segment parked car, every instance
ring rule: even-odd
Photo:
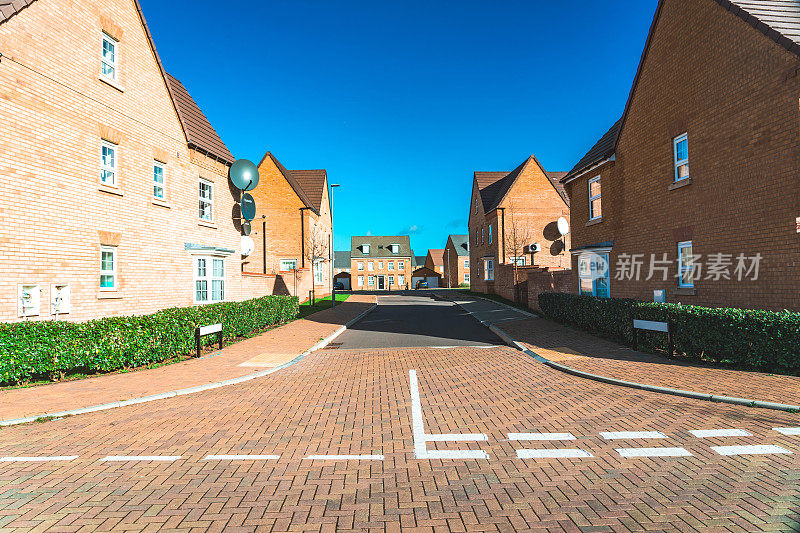
[[[416,289],[426,289],[428,288],[428,284],[427,280],[419,280],[416,285]]]
[[[344,286],[342,282],[336,281],[338,282],[334,282],[333,287],[336,290],[344,290]]]

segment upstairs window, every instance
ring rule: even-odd
[[[357,270],[359,271],[363,271],[364,269],[364,263],[362,262],[358,262],[357,265]]]
[[[593,220],[600,219],[602,215],[601,204],[601,177],[598,176],[589,180],[589,220]]]
[[[106,78],[112,81],[117,81],[118,77],[118,41],[107,34],[103,32],[102,37],[101,60],[101,75]]]
[[[370,261],[367,266],[368,270],[370,271],[374,271],[374,262]]]
[[[488,240],[489,244],[492,244],[493,242],[493,236],[492,225],[490,224],[488,228]]]
[[[398,244],[391,244],[390,246],[390,250],[392,254],[397,254],[399,253],[400,245]]]
[[[465,269],[469,269],[469,260],[465,260],[464,263],[464,267]]]
[[[201,179],[199,181],[199,216],[200,220],[209,222],[213,221],[213,184],[207,180]]]
[[[101,143],[101,184],[112,186],[117,186],[117,145],[104,140]]]
[[[363,254],[368,255],[370,252],[370,245],[368,244],[362,244],[362,252]]]
[[[165,197],[165,179],[166,169],[165,165],[157,161],[153,165],[153,198],[163,200]]]
[[[388,269],[389,271],[393,271],[394,269],[394,261],[388,261],[388,265],[387,263]]]
[[[688,134],[684,133],[674,139],[674,156],[675,178],[675,182],[690,178],[689,177],[689,165],[688,142]]]

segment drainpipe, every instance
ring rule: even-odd
[[[505,207],[498,207],[497,210],[501,211],[502,223],[502,264],[505,264],[506,260],[506,250],[505,227]]]
[[[309,209],[311,209],[307,207],[303,207],[299,209],[300,213],[301,231],[301,267],[305,269],[305,237],[304,228],[305,224],[304,223],[304,211]]]

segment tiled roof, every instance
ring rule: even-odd
[[[408,235],[404,236],[355,236],[351,237],[351,249],[350,253],[352,258],[380,258],[403,257],[414,257],[410,247],[410,240]],[[398,254],[391,254],[389,247],[392,243],[400,246]],[[370,244],[370,249],[368,254],[363,253],[362,244]]]
[[[469,235],[450,235],[448,239],[453,245],[455,249],[458,256],[469,256]]]
[[[428,254],[431,258],[435,266],[444,266],[444,249],[429,249]]]
[[[0,0],[0,23],[3,22],[35,1],[36,0]]]
[[[326,185],[327,175],[325,169],[318,169],[314,170],[293,170],[289,171],[296,180],[300,186],[305,192],[318,211],[321,211],[323,194]]]
[[[800,55],[800,2],[796,0],[714,0],[719,4],[733,13],[774,41],[790,51]]]
[[[412,266],[415,268],[419,267],[424,266],[426,258],[426,256],[412,256]],[[412,255],[413,255],[413,251],[412,250]]]
[[[173,76],[167,73],[168,86],[174,101],[190,147],[195,148],[227,163],[232,164],[235,159],[207,118],[181,82]]]
[[[305,206],[318,215],[320,214],[319,208],[318,204],[315,204],[295,177],[292,171],[287,170],[277,159],[271,152],[267,152],[259,165],[259,168],[268,157],[271,160],[279,171],[290,185]]]
[[[569,173],[562,177],[561,181],[566,182],[576,175],[598,163],[610,157],[615,153],[616,145],[622,125],[622,119],[619,119],[581,159],[573,168]]]
[[[334,251],[334,268],[350,269],[351,265],[351,251]]]
[[[546,172],[533,154],[514,170],[509,173],[501,172],[475,172],[474,177],[479,189],[485,214],[497,208],[513,185],[522,171],[528,163],[533,162],[542,170],[558,193],[568,205],[569,201],[563,186],[559,180],[566,174],[561,172]]]

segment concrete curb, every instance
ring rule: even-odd
[[[0,427],[16,425],[34,422],[42,418],[57,418],[101,411],[196,393],[245,382],[268,375],[291,366],[302,360],[309,354],[326,346],[350,327],[362,319],[377,308],[377,303],[372,306],[342,326],[333,333],[310,348],[294,359],[277,367],[230,379],[182,389],[175,390],[157,394],[82,408],[52,413],[47,413],[21,418],[4,420],[0,421]]]
[[[562,372],[579,377],[609,384],[653,392],[713,402],[784,411],[793,413],[800,412],[800,406],[734,397],[717,395],[651,385],[635,382],[631,382],[585,372],[547,359],[530,350],[494,325],[479,319],[462,305],[454,302],[488,328],[510,346],[517,349],[530,356],[537,361]]]

